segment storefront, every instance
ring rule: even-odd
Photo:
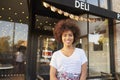
[[[69,18],[76,20],[77,24],[79,25],[81,30],[81,34],[80,41],[75,44],[81,44],[81,49],[82,47],[85,51],[88,58],[88,78],[97,78],[101,77],[101,72],[110,73],[114,75],[115,71],[114,46],[114,28],[113,23],[114,25],[114,19],[116,19],[120,20],[120,14],[118,13],[112,12],[112,11],[97,7],[87,3],[77,0],[60,0],[62,1],[54,0],[43,0],[45,1],[37,0],[36,1],[30,0],[29,5],[29,29],[28,40],[27,57],[26,80],[35,80],[38,75],[46,79],[44,80],[49,80],[49,63],[51,56],[52,52],[60,48],[61,46],[60,44],[55,41],[53,36],[52,31],[54,28],[55,23],[50,25],[42,26],[42,24],[37,22],[37,19],[44,19],[49,18],[51,21],[54,20],[54,22],[58,22],[60,19]],[[44,22],[47,23],[49,22]]]

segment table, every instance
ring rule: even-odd
[[[12,69],[15,67],[11,65],[2,65],[1,67],[0,65],[0,70]]]
[[[5,78],[9,78],[11,73],[11,70],[15,67],[11,64],[1,64],[0,67],[0,77],[3,78],[4,77]]]

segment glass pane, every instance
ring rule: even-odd
[[[28,29],[28,25],[26,24],[15,23],[15,25],[14,32],[15,30],[14,35],[14,48],[15,62],[16,63],[15,66],[16,73],[20,74],[24,74],[25,72],[25,67],[26,59],[26,55],[27,41]]]
[[[21,24],[17,23],[4,21],[0,21],[0,79],[4,80],[4,78],[9,79],[7,78],[12,79],[14,79],[16,75],[17,76],[21,76],[22,77],[19,77],[23,79],[24,77],[25,68],[25,64],[24,62],[26,62],[21,59],[23,59],[23,56],[25,60],[25,56],[22,55],[25,54],[26,50],[27,38],[28,29],[28,25],[25,26],[25,24]],[[16,58],[16,54],[17,50],[21,50],[23,53],[23,54],[17,57]],[[23,62],[16,62],[17,59],[17,61],[20,60],[18,61],[23,61]],[[17,53],[17,55],[19,54],[21,53]],[[18,44],[19,41],[19,46]],[[19,30],[18,28],[19,26]],[[20,28],[21,26],[21,30]]]
[[[0,22],[0,53],[8,53],[9,52],[10,53],[13,49],[13,31],[14,23],[13,22],[1,21]]]
[[[100,22],[101,17],[94,16],[90,15],[91,18],[96,18],[100,21],[93,22],[94,23],[89,23],[89,76],[101,76],[101,72],[110,73],[110,62],[109,55],[110,57],[109,52],[109,42],[108,27],[108,20],[106,19],[101,21]]]
[[[93,5],[98,6],[98,0],[87,0],[87,3],[89,3]]]
[[[11,71],[12,71],[14,67],[13,63],[14,64],[13,48],[13,29],[14,23],[13,22],[1,21],[0,22],[0,80],[1,78],[1,77],[5,77],[6,76],[7,77],[9,75],[11,75]],[[7,67],[8,70],[10,70],[10,72],[7,72],[7,70],[2,70]]]
[[[14,39],[15,37],[14,41],[15,39],[14,43],[16,47],[23,46],[27,47],[27,43],[28,29],[28,25],[26,24],[15,23],[15,32]]]
[[[116,41],[115,49],[115,53],[116,51],[115,56],[116,68],[116,72],[120,72],[120,55],[119,50],[120,52],[120,44],[119,46],[120,42],[120,21],[117,21],[116,28],[115,27],[116,35],[115,34],[116,38],[115,43]]]
[[[88,35],[87,31],[88,29],[87,25],[88,27],[87,22],[88,21],[78,21],[77,23],[80,29],[80,34],[81,32],[80,39],[76,44],[76,47],[83,49],[85,52],[88,59],[88,38],[87,33]],[[87,14],[85,14],[80,17],[82,17],[87,18]]]
[[[119,24],[120,22],[120,20],[116,20],[116,23]]]
[[[38,38],[38,44],[37,59],[37,77],[38,75],[46,80],[49,80],[49,64],[51,57],[52,54],[50,53],[52,53],[56,50],[57,50],[62,46],[58,43],[57,43],[53,37],[54,36],[45,35],[41,34]],[[87,22],[85,21],[76,21],[77,24],[80,28],[81,33],[80,40],[77,42],[75,44],[76,47],[84,49],[86,53],[87,56],[88,54],[88,48],[87,50],[88,46],[87,41],[88,40],[87,37]],[[83,17],[87,17],[87,15],[85,14],[83,15],[81,16]],[[49,18],[47,18],[47,19],[49,23]],[[49,27],[55,27],[53,26],[55,25],[51,26]],[[41,23],[43,21],[42,19]],[[51,20],[52,21],[55,19]],[[56,23],[56,18],[55,21]],[[45,23],[44,25],[46,26]],[[40,19],[39,20],[40,22]],[[44,29],[44,26],[43,27]]]
[[[40,30],[45,30],[52,31],[54,27],[54,26],[58,21],[58,20],[54,18],[55,19],[48,17],[36,15],[36,22],[35,27]]]
[[[107,9],[108,8],[107,5],[108,7],[107,1],[109,0],[100,0],[100,7]]]
[[[112,6],[112,11],[114,11],[118,13],[120,13],[120,4],[119,0],[111,0]]]
[[[52,36],[41,34],[38,38],[38,49],[37,53],[38,51],[37,56],[37,75],[38,75],[46,80],[49,80],[49,61],[50,63],[52,53],[56,50],[57,50],[61,48],[61,45],[55,41],[54,36],[53,38],[53,34]],[[87,56],[87,22],[85,21],[76,21],[76,22],[79,26],[80,27],[81,35],[80,40],[77,42],[76,42],[75,46],[79,48],[83,48],[85,51]],[[52,17],[52,20],[51,19],[50,17],[50,19],[50,20],[56,22],[59,21],[55,19],[55,21]],[[45,20],[47,20],[48,23],[49,22],[50,22],[48,17],[47,19],[45,17]],[[88,15],[84,14],[86,15],[82,15],[82,17],[86,17]],[[53,27],[54,29],[54,26],[55,24],[51,26],[49,24],[49,27]],[[47,25],[48,24],[45,24],[41,27],[45,28],[43,27]],[[45,21],[43,20],[40,22],[43,22],[44,24]],[[52,25],[53,22],[51,22]],[[37,27],[37,22],[36,25]],[[40,19],[38,20],[40,21]],[[38,23],[40,23],[39,21]],[[39,29],[41,29],[40,27]],[[49,30],[48,28],[47,30]]]
[[[35,26],[36,25],[35,27],[39,30],[41,30],[40,34],[39,35],[41,36],[38,36],[38,43],[37,47],[38,45],[37,56],[37,61],[36,59],[37,63],[37,76],[41,77],[45,80],[49,80],[49,67],[50,69],[49,64],[51,59],[52,53],[56,50],[58,50],[58,44],[55,40],[53,34],[52,35],[49,33],[45,33],[45,31],[49,31],[53,32],[54,27],[56,23],[58,20],[54,18],[47,17],[41,16],[36,16],[36,22]]]
[[[57,48],[57,44],[54,38],[49,36],[48,36],[43,35],[39,36],[38,40],[38,44],[37,59],[37,75],[39,75],[43,77],[44,77],[45,80],[50,80],[48,79],[49,77],[49,65],[51,58],[52,54]]]
[[[85,2],[87,0],[79,0]]]
[[[81,34],[80,39],[78,43],[76,43],[76,45],[81,44],[80,48],[85,49],[83,50],[87,53],[85,54],[88,55],[88,52],[87,45],[88,47],[87,42],[87,22],[85,21],[78,21],[78,23],[77,23],[80,28],[80,32]],[[86,19],[87,15],[85,14],[80,17],[85,17]]]

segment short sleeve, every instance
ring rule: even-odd
[[[50,67],[51,66],[57,69],[57,62],[56,57],[56,53],[53,53],[50,63]]]
[[[87,58],[84,50],[82,50],[83,54],[82,55],[82,64],[86,63],[87,62]]]

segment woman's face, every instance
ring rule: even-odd
[[[64,31],[62,35],[62,41],[64,46],[71,46],[73,43],[74,39],[74,35],[73,35],[72,31],[68,30],[69,31]]]

